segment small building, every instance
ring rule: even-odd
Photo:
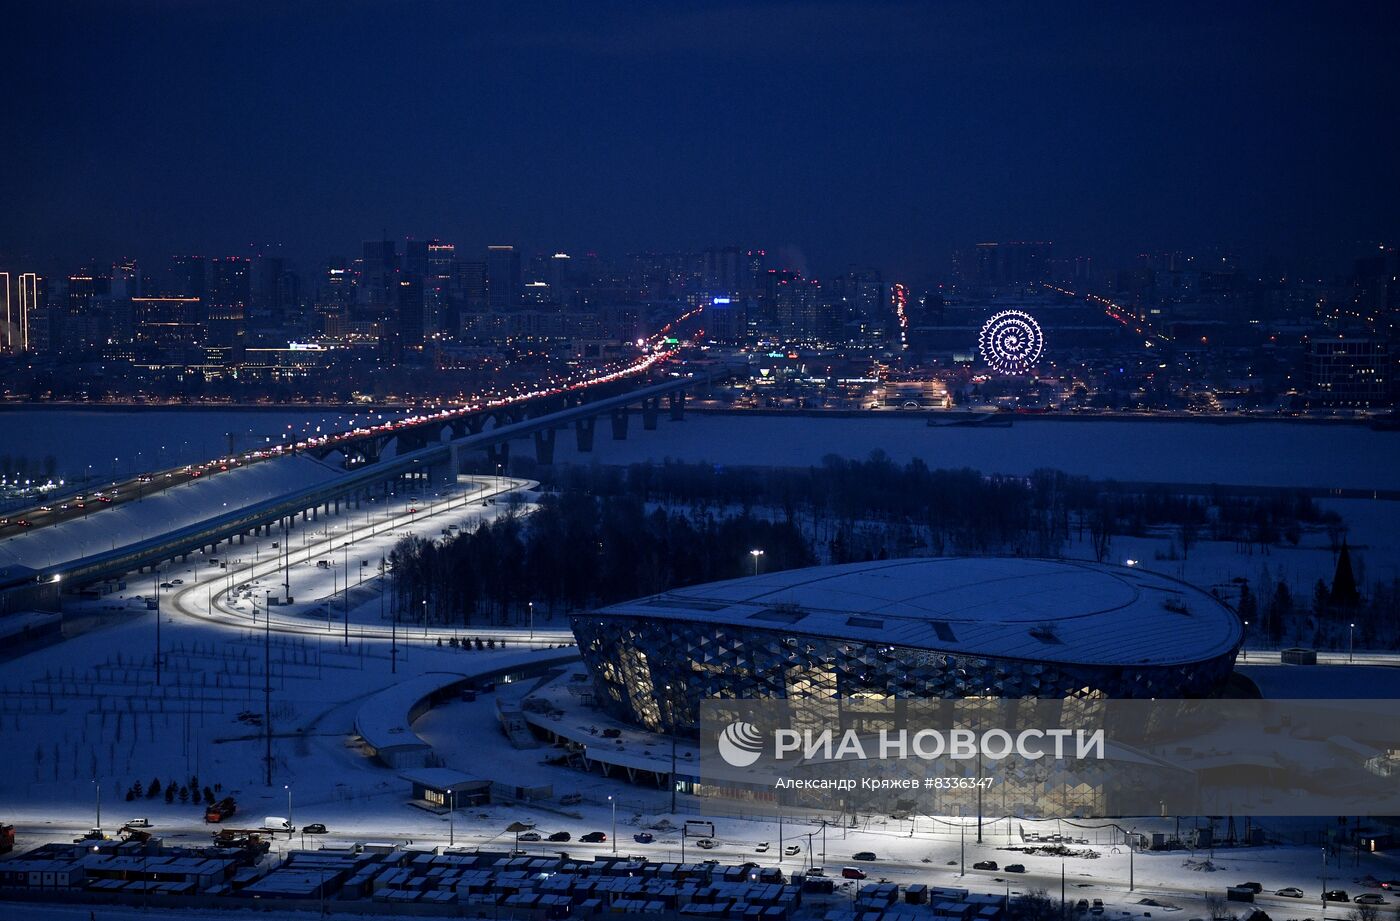
[[[421,803],[431,808],[458,808],[485,804],[490,802],[491,781],[472,777],[464,773],[448,768],[421,768],[399,775],[411,784],[413,801]]]

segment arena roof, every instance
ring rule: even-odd
[[[690,587],[604,608],[595,614],[704,622],[802,636],[826,637],[983,656],[1093,665],[1175,665],[1209,660],[1238,648],[1243,632],[1236,615],[1210,595],[1184,583],[1143,569],[1070,561],[1011,558],[917,558],[804,568]]]

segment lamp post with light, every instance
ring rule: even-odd
[[[758,576],[760,558],[764,555],[765,551],[761,549],[751,549],[749,553],[753,559],[754,570],[753,575]]]

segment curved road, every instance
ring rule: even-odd
[[[329,621],[323,623],[293,614],[272,614],[269,623],[266,609],[254,618],[229,606],[228,596],[256,580],[280,575],[284,563],[291,566],[325,558],[331,553],[405,527],[427,525],[440,516],[463,512],[502,496],[536,487],[536,481],[502,478],[499,485],[479,483],[457,495],[436,501],[428,500],[421,509],[411,508],[363,523],[355,522],[353,513],[327,517],[331,520],[343,519],[350,528],[348,533],[320,536],[301,547],[274,551],[254,562],[211,572],[202,578],[197,566],[195,581],[177,588],[169,601],[174,611],[193,619],[236,629],[269,628],[274,632],[325,636],[329,631]],[[569,630],[535,629],[532,634],[517,627],[460,626],[429,627],[431,641],[439,636],[463,635],[545,645],[574,642]],[[352,623],[351,630],[355,638],[389,642],[395,633],[392,627]],[[397,637],[400,642],[414,641],[414,623],[400,624]],[[329,603],[325,597],[314,600]]]

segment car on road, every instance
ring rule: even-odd
[[[1388,904],[1385,899],[1381,895],[1374,893],[1363,893],[1354,898],[1355,904],[1372,905],[1383,905]]]
[[[1304,891],[1297,887],[1285,887],[1273,893],[1277,896],[1292,898],[1304,898]]]
[[[633,835],[634,841],[638,843],[648,844],[654,842],[654,835],[649,832],[640,832]]]
[[[860,861],[874,861],[878,859],[876,853],[869,851],[861,851],[853,854],[853,859]]]
[[[1024,865],[1020,864],[1012,864],[1005,867],[1005,872],[1012,873],[1025,873],[1026,869]]]
[[[587,843],[601,843],[607,841],[607,835],[600,831],[592,831],[581,836],[580,841]]]
[[[1349,902],[1350,898],[1348,894],[1345,890],[1335,889],[1324,892],[1322,899],[1325,902],[1330,901],[1345,902]]]
[[[168,589],[173,587],[173,583],[168,581],[159,583],[159,587],[164,589]]]
[[[571,834],[566,831],[559,831],[549,835],[546,839],[550,842],[566,842],[571,840]]]
[[[862,880],[867,878],[868,874],[862,869],[855,867],[847,866],[842,869],[841,874],[842,878],[856,880]]]
[[[179,586],[184,584],[183,579],[179,578],[171,579],[171,584],[175,586]]]
[[[152,827],[151,821],[147,818],[142,817],[132,819],[126,822],[124,827],[131,828],[148,828]]]
[[[1263,888],[1262,884],[1250,881],[1239,884],[1234,888],[1247,889],[1256,894],[1260,894],[1262,892]]]
[[[770,843],[765,841],[760,843],[755,846],[755,853],[766,853],[770,848]]]
[[[1382,881],[1380,884],[1380,889],[1389,891],[1400,892],[1400,880],[1390,880],[1388,881]]]
[[[327,827],[321,823],[312,823],[303,827],[302,831],[307,834],[327,834]]]
[[[1089,908],[1089,903],[1087,899],[1079,899],[1075,905],[1075,912],[1078,914],[1084,914],[1088,912]]]
[[[1094,898],[1090,910],[1090,914],[1097,915],[1102,915],[1106,909],[1101,898]]]
[[[984,870],[995,871],[999,869],[999,865],[996,861],[986,860],[978,861],[973,864],[973,868],[976,870]]]
[[[528,831],[519,835],[518,840],[522,842],[538,842],[542,840],[542,837],[540,833],[533,831]]]
[[[712,839],[708,838],[702,838],[697,841],[697,846],[703,849],[709,850],[718,847],[718,843]]]
[[[789,845],[784,848],[784,856],[795,856],[801,853],[801,846],[794,844],[793,845]]]

